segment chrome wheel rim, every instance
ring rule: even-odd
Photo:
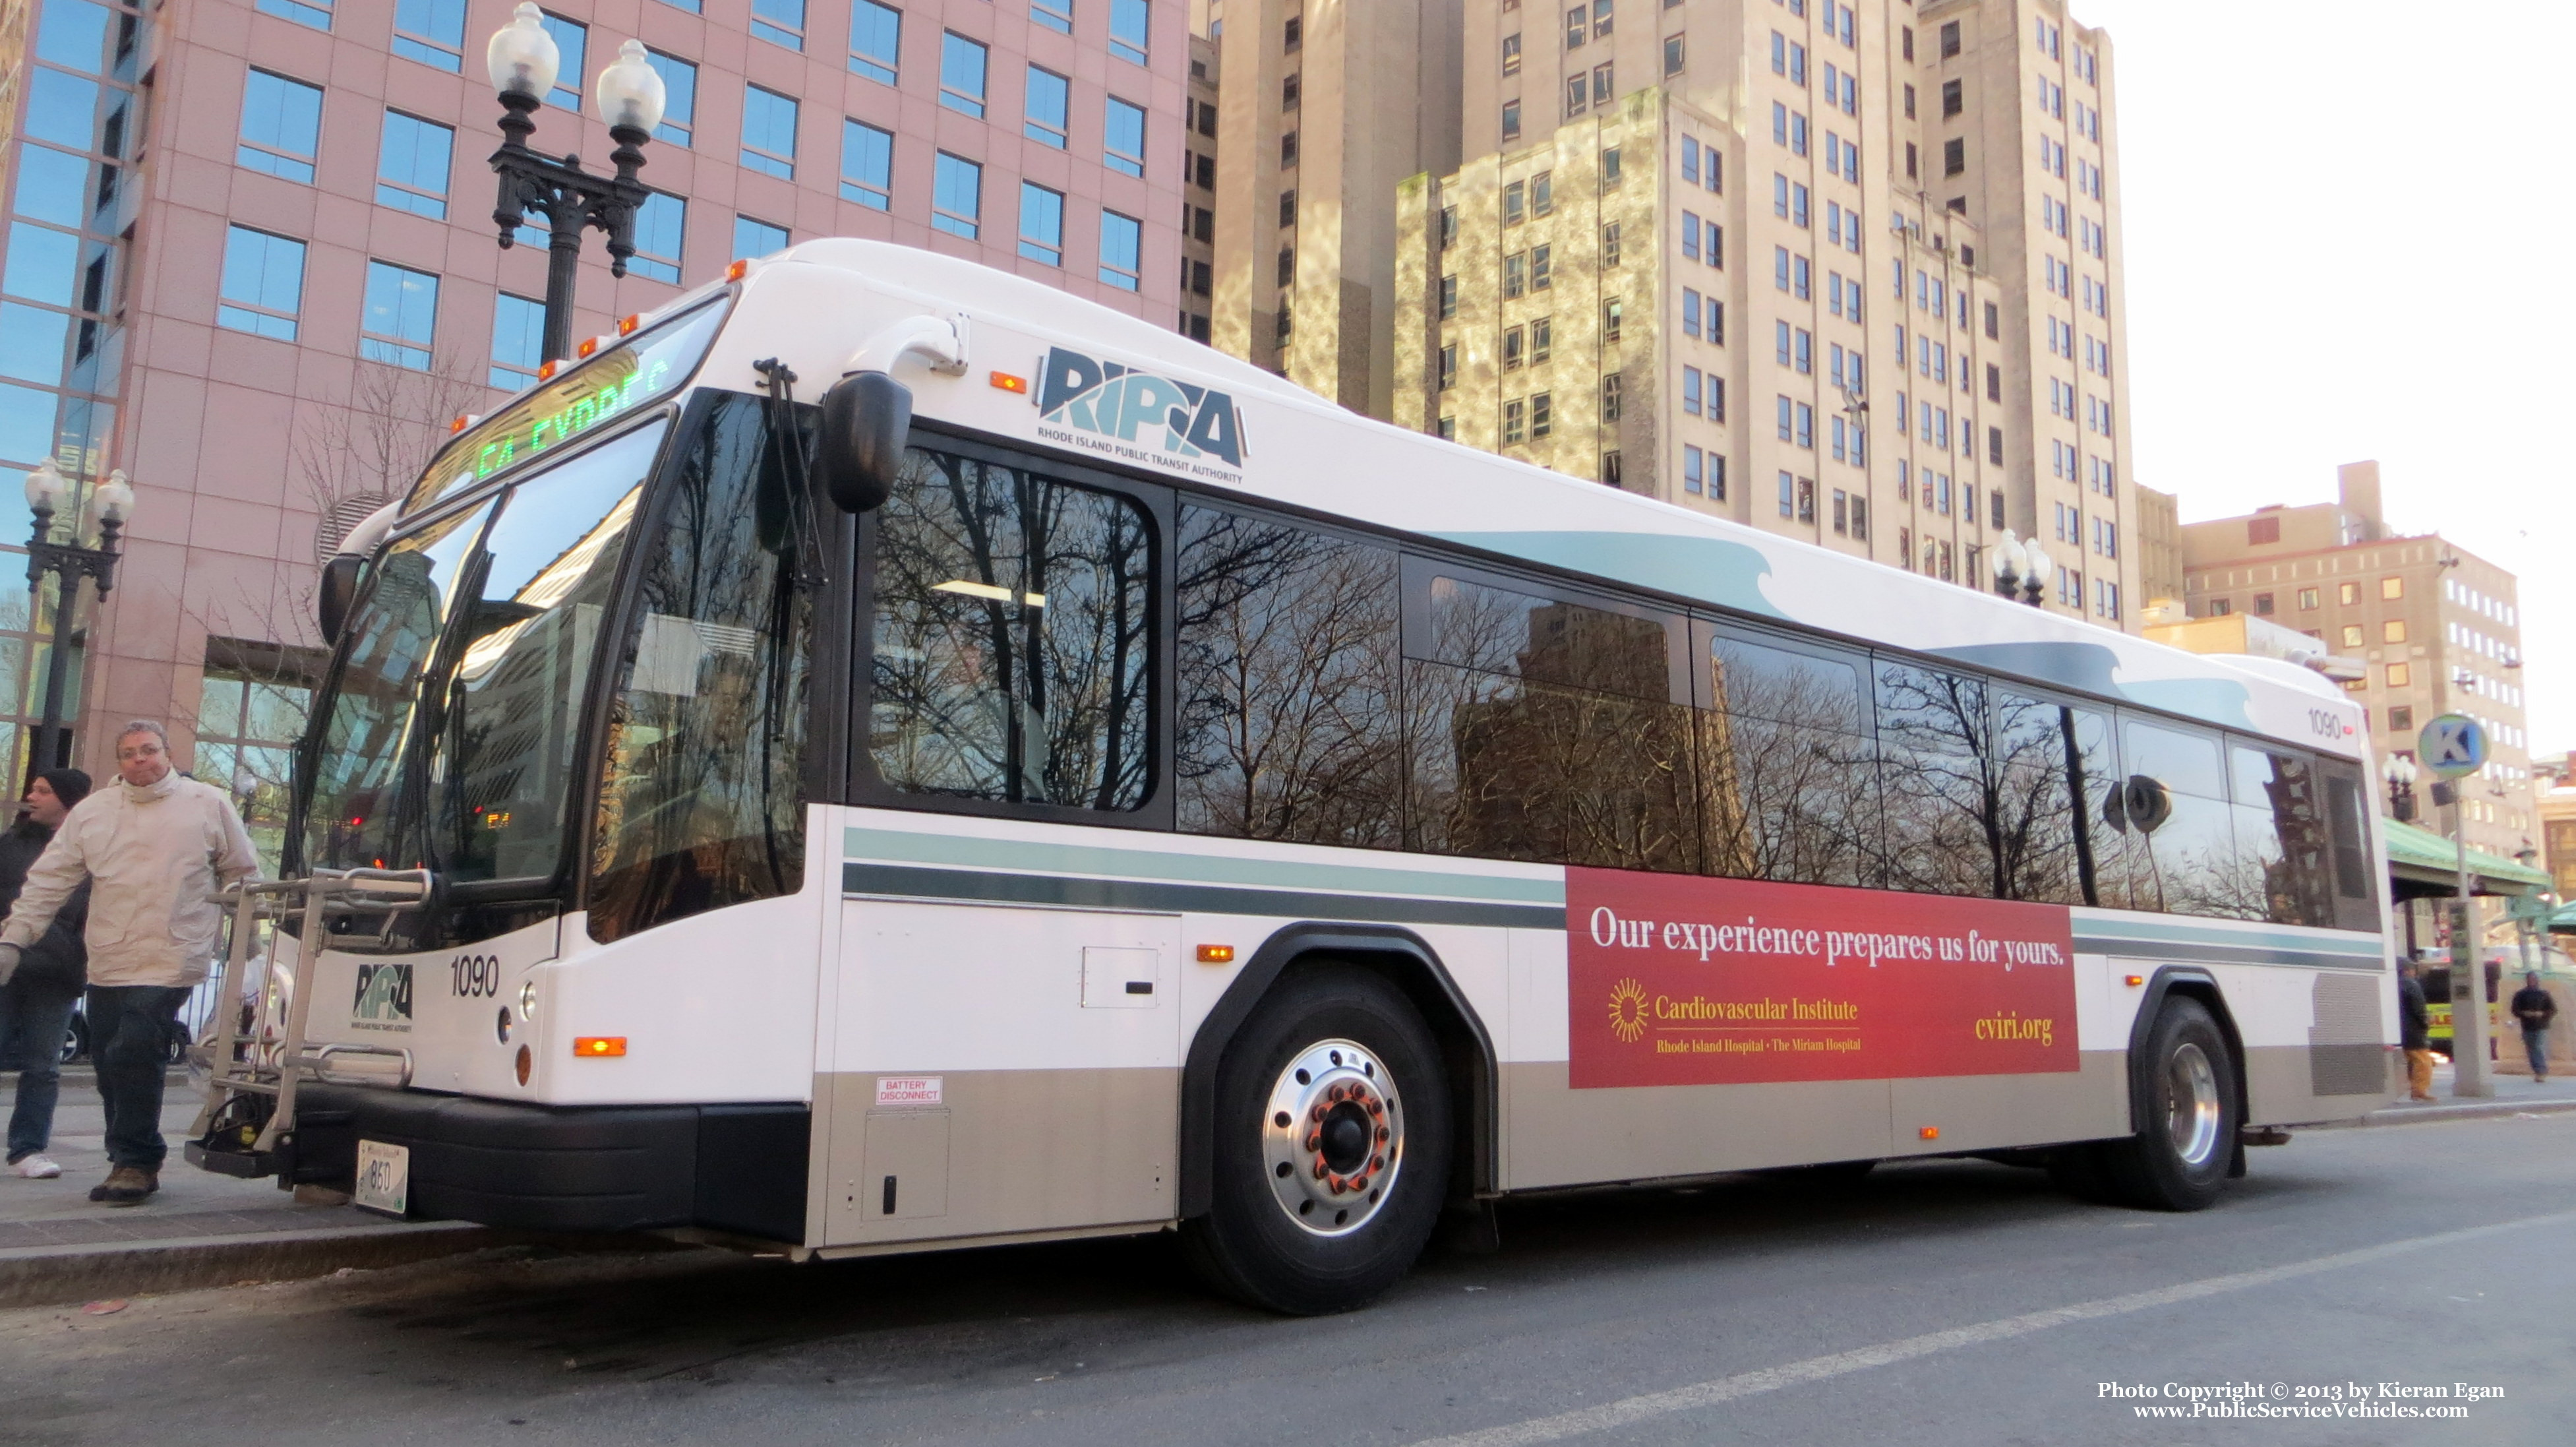
[[[2216,1072],[2206,1053],[2197,1044],[2186,1042],[2178,1046],[2168,1063],[2168,1136],[2184,1164],[2195,1167],[2206,1163],[2217,1151],[2222,1113]]]
[[[1344,1236],[1363,1228],[1386,1203],[1401,1169],[1404,1140],[1402,1105],[1396,1083],[1380,1057],[1354,1042],[1334,1038],[1305,1047],[1282,1068],[1269,1095],[1263,1118],[1263,1166],[1275,1200],[1285,1215],[1303,1231],[1322,1237]]]

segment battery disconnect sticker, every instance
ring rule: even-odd
[[[875,1103],[878,1107],[938,1106],[943,1104],[943,1077],[902,1076],[898,1077],[877,1077]]]

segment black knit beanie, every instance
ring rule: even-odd
[[[93,790],[91,777],[84,771],[76,768],[65,767],[38,771],[37,777],[46,781],[56,796],[66,808],[76,805]]]

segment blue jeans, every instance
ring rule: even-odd
[[[2548,1026],[2533,1027],[2525,1024],[2523,1031],[2528,1061],[2535,1077],[2544,1077],[2548,1070]]]
[[[47,1149],[59,1090],[60,1055],[78,994],[27,988],[24,982],[15,980],[0,989],[0,1059],[15,1059],[19,1070],[14,1107],[7,1130],[7,1161],[12,1164]]]
[[[168,1148],[160,1133],[160,1116],[170,1036],[179,1010],[191,992],[187,986],[92,986],[88,988],[86,1010],[106,1124],[105,1145],[111,1164],[158,1172]]]

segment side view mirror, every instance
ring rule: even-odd
[[[2129,824],[2142,833],[2151,833],[2169,819],[2173,811],[2171,794],[2163,782],[2150,776],[2140,774],[2131,776],[2124,787],[2124,811]]]
[[[316,598],[319,627],[325,644],[337,643],[354,602],[365,559],[355,554],[342,553],[331,557],[322,567]]]
[[[814,472],[832,504],[856,515],[878,508],[889,498],[907,450],[912,407],[911,391],[882,371],[860,371],[844,377],[824,394]]]

